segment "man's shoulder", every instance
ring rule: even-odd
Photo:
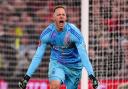
[[[50,29],[52,30],[54,26],[54,23],[50,23],[44,30],[44,31]]]
[[[48,36],[53,30],[53,24],[52,23],[50,24],[41,32],[40,36],[41,38],[44,37]]]
[[[79,28],[76,27],[75,24],[69,23],[67,23],[68,27],[68,30],[71,34],[72,39],[76,40],[74,41],[82,40],[80,39],[81,37],[81,33],[79,29]]]
[[[54,24],[53,23],[49,24],[42,32],[41,35],[44,34],[46,34],[52,31],[54,26]]]
[[[80,32],[79,28],[74,24],[72,23],[67,23],[67,27],[70,29],[67,30],[73,33],[75,32],[76,33],[80,33]]]
[[[75,30],[79,30],[79,29],[75,24],[67,22],[67,27],[69,27],[71,29]]]
[[[75,25],[75,24],[68,22],[66,22],[66,25],[70,27],[76,26]]]

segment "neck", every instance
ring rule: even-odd
[[[55,24],[56,27],[58,32],[64,31],[63,30],[64,26],[63,28],[60,28]]]
[[[59,32],[63,31],[63,28],[57,28],[58,33]]]

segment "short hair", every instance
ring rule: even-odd
[[[65,10],[65,7],[63,5],[59,5],[54,8],[54,12],[57,10],[55,9],[62,8]]]

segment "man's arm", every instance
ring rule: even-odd
[[[94,75],[93,69],[91,63],[89,59],[89,57],[86,50],[85,46],[84,39],[80,31],[75,25],[72,24],[70,25],[71,27],[69,31],[72,33],[72,37],[71,37],[73,41],[74,41],[76,46],[81,59],[83,65],[86,69],[88,73],[89,78],[92,80],[93,84],[93,88],[96,89],[98,85],[98,82]]]
[[[98,82],[95,76],[94,75],[93,69],[90,61],[86,50],[84,46],[84,43],[82,42],[80,43],[76,43],[76,46],[78,50],[78,52],[81,58],[81,60],[83,64],[83,65],[86,69],[88,73],[89,77],[92,81],[93,85],[93,88],[96,89],[98,86]]]
[[[42,43],[39,44],[35,54],[34,55],[32,59],[32,60],[31,64],[30,64],[25,76],[24,75],[23,81],[22,79],[19,83],[19,87],[22,89],[25,89],[28,81],[29,81],[30,77],[31,77],[38,67],[40,63],[43,58],[47,44],[49,41],[49,37],[51,33],[52,29],[51,28],[52,25],[49,25],[48,27],[43,30],[40,36],[40,42]]]
[[[36,70],[38,67],[40,63],[43,58],[44,53],[46,48],[46,44],[42,43],[44,44],[42,44],[39,46],[38,47],[34,56],[32,60],[31,64],[30,64],[26,74],[23,79],[23,81],[22,79],[19,83],[19,87],[22,89],[26,89],[26,87],[27,83],[32,75]]]
[[[44,53],[46,48],[46,44],[43,43],[42,45],[41,43],[40,47],[39,45],[35,54],[29,67],[26,74],[27,75],[31,77],[32,75],[38,67],[40,63],[43,58]]]
[[[89,59],[88,55],[86,51],[83,37],[80,31],[76,26],[72,24],[68,24],[69,26],[69,30],[71,34],[71,41],[72,39],[73,43],[74,41],[76,46],[81,59],[84,67],[85,67],[88,73],[89,76],[90,74],[94,75],[93,69]]]
[[[93,69],[90,61],[86,50],[83,43],[82,42],[80,43],[76,43],[76,48],[77,46],[78,52],[79,54],[84,67],[85,67],[88,73],[88,75],[94,75]]]

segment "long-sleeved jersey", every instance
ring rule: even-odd
[[[88,73],[89,76],[90,74],[94,75],[93,70],[93,69],[89,60],[89,58],[85,48],[84,40],[81,33],[80,32],[78,28],[74,25],[70,23],[65,23],[65,25],[62,31],[58,32],[56,27],[54,23],[52,23],[45,29],[44,29],[40,36],[40,42],[41,42],[37,49],[37,50],[34,56],[26,74],[30,76],[30,78],[35,71],[39,65],[41,61],[43,58],[44,53],[47,45],[50,45],[51,47],[51,51],[50,60],[57,60],[58,62],[59,63],[71,68],[76,68],[80,69],[84,66],[86,69]]]

